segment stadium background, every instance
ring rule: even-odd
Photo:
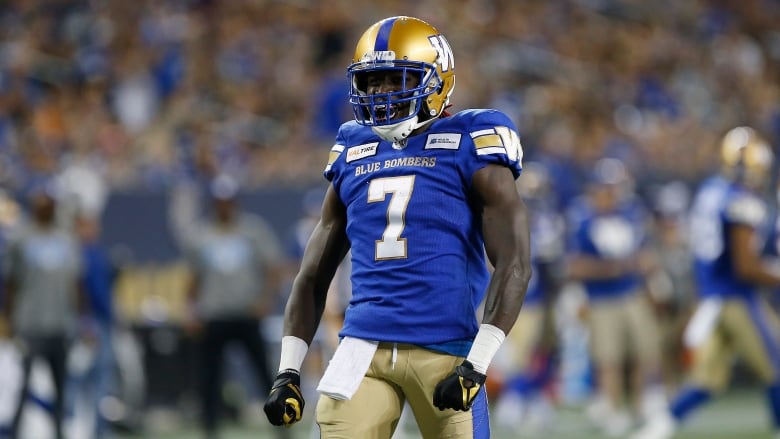
[[[553,1],[448,0],[371,2],[294,0],[284,1],[149,0],[143,1],[10,0],[0,6],[0,225],[8,230],[25,218],[25,194],[52,178],[60,184],[66,205],[101,217],[105,243],[122,270],[115,296],[123,323],[137,342],[145,392],[138,414],[150,437],[191,437],[178,431],[195,417],[188,394],[193,378],[186,366],[190,348],[177,329],[183,310],[183,265],[177,243],[177,224],[201,212],[207,185],[217,174],[229,174],[240,182],[242,205],[268,218],[283,242],[292,243],[296,225],[325,186],[320,175],[339,123],[352,117],[346,104],[344,71],[359,33],[369,24],[388,15],[410,14],[432,22],[448,37],[455,53],[457,80],[452,110],[491,106],[507,112],[518,125],[527,158],[547,165],[561,207],[578,194],[592,161],[605,155],[621,158],[631,170],[638,189],[651,206],[660,209],[656,188],[673,180],[690,189],[717,165],[717,140],[729,127],[749,123],[777,145],[780,133],[780,3],[774,0],[718,1],[559,0]],[[766,424],[762,402],[749,391],[754,383],[738,374],[736,396],[710,408],[691,427],[691,437],[759,437]],[[582,437],[583,420],[574,409],[568,418],[561,437]],[[283,286],[277,311],[283,305]]]

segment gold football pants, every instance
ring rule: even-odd
[[[357,391],[350,400],[336,400],[321,394],[316,410],[316,417],[323,439],[390,439],[399,421],[404,404],[408,402],[424,438],[480,439],[489,437],[489,424],[487,399],[484,386],[469,412],[450,410],[439,411],[433,404],[433,394],[436,385],[449,374],[462,362],[463,358],[432,351],[408,344],[380,343],[369,368]]]
[[[707,337],[694,351],[692,374],[692,381],[696,384],[712,391],[722,390],[730,380],[733,359],[738,356],[745,362],[762,382],[768,385],[777,382],[780,365],[780,321],[777,315],[765,300],[757,298],[751,301],[739,300],[729,300],[724,302],[715,325]]]

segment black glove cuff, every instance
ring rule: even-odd
[[[457,366],[455,370],[458,375],[464,378],[472,381],[477,384],[482,385],[486,382],[486,375],[479,372],[475,371],[472,364],[468,360],[464,360],[460,366]]]

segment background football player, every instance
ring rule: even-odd
[[[660,386],[660,348],[657,323],[645,291],[646,278],[656,269],[657,263],[654,252],[648,247],[649,216],[643,204],[634,193],[633,184],[622,162],[614,158],[603,158],[596,162],[585,196],[573,205],[569,213],[570,231],[570,251],[567,257],[567,272],[570,280],[581,282],[587,294],[587,318],[590,336],[589,343],[596,374],[596,401],[590,408],[591,420],[610,437],[623,435],[630,430],[634,411],[640,413],[650,388]],[[628,362],[631,368],[630,386],[626,385],[623,370]],[[627,387],[633,388],[637,403],[631,404],[625,391]]]
[[[689,384],[673,400],[668,411],[664,411],[631,437],[635,439],[663,439],[672,437],[680,422],[727,386],[734,357],[739,355],[765,385],[775,429],[780,427],[780,320],[760,292],[761,287],[777,287],[780,283],[780,269],[762,260],[761,250],[766,231],[768,206],[763,198],[772,170],[774,156],[767,142],[753,128],[742,126],[730,130],[723,138],[721,148],[722,168],[720,173],[703,182],[696,195],[690,215],[690,233],[694,256],[699,299],[698,307],[689,321],[684,337],[685,342],[694,352]]]

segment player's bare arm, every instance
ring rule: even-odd
[[[770,287],[775,287],[780,285],[780,273],[775,268],[774,270],[762,261],[760,256],[753,246],[756,241],[755,232],[753,228],[746,225],[736,225],[731,228],[729,236],[731,246],[733,250],[732,261],[736,274],[742,279],[748,282]]]
[[[531,275],[529,225],[526,208],[517,191],[512,172],[503,166],[488,165],[473,174],[472,180],[474,194],[481,210],[482,228],[486,253],[494,269],[486,294],[486,304],[481,326],[475,338],[466,360],[436,386],[433,397],[434,405],[441,410],[451,409],[468,411],[486,379],[487,368],[493,356],[517,320]]]
[[[519,314],[531,274],[529,226],[526,206],[518,195],[512,174],[507,168],[495,165],[488,165],[475,173],[473,177],[473,186],[482,206],[482,226],[487,257],[495,268],[486,295],[486,304],[482,323],[489,324],[497,327],[505,333],[509,333]]]
[[[285,310],[284,336],[296,336],[310,344],[318,326],[324,309],[329,286],[338,266],[351,246],[346,235],[346,209],[333,188],[329,187],[325,196],[322,209],[321,219],[313,231],[305,250],[300,269],[294,281],[290,297]]]

